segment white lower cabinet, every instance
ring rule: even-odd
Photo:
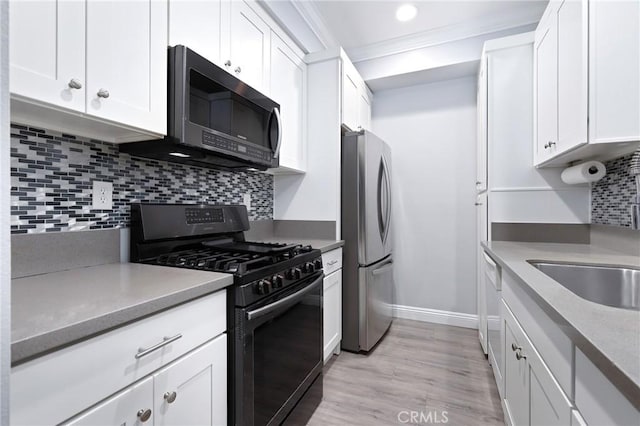
[[[64,424],[66,426],[88,426],[131,425],[143,423],[151,425],[175,426],[200,425],[226,425],[226,335],[222,335],[181,358],[153,375],[134,384]]]
[[[571,421],[572,404],[554,377],[514,316],[507,304],[503,302],[505,337],[505,416],[508,423],[515,426],[526,425],[554,426],[569,425]]]
[[[333,353],[339,354],[342,331],[342,271],[338,270],[325,277],[323,285],[323,295],[324,299],[323,316],[323,350],[324,362],[327,362]]]
[[[71,420],[71,424],[135,424],[139,410],[151,410],[154,420],[146,424],[226,424],[226,292],[222,290],[156,314],[15,366],[11,371],[11,425],[59,424]],[[164,399],[164,394],[176,392],[176,399],[171,403]],[[144,390],[148,379],[153,385],[152,393]],[[143,396],[148,393],[149,399]]]

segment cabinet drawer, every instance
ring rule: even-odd
[[[79,412],[149,374],[225,331],[226,327],[226,291],[224,290],[143,319],[54,352],[13,368],[11,372],[11,424],[56,424]],[[172,338],[182,336],[143,356],[139,352],[140,348],[150,348],[168,338]]]
[[[338,248],[322,254],[324,274],[328,275],[342,267],[342,248]]]

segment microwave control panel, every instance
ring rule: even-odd
[[[243,144],[233,140],[225,138],[215,134],[204,131],[203,132],[202,140],[203,144],[217,148],[226,151],[242,154],[251,158],[260,160],[270,163],[272,154],[271,152],[254,146],[251,144]]]

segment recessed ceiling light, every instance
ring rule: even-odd
[[[414,19],[417,14],[417,9],[414,5],[410,4],[404,4],[399,7],[396,11],[396,17],[399,21],[404,22]]]
[[[170,152],[169,155],[182,158],[187,158],[191,156],[183,153],[177,152]]]

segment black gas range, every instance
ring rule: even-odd
[[[311,413],[322,397],[322,283],[323,277],[321,251],[297,244],[250,242],[245,240],[244,232],[250,228],[246,206],[228,205],[190,205],[132,204],[131,209],[131,260],[140,263],[234,274],[234,286],[228,293],[228,329],[229,425],[272,425],[284,423],[289,416],[299,422],[300,413]]]

